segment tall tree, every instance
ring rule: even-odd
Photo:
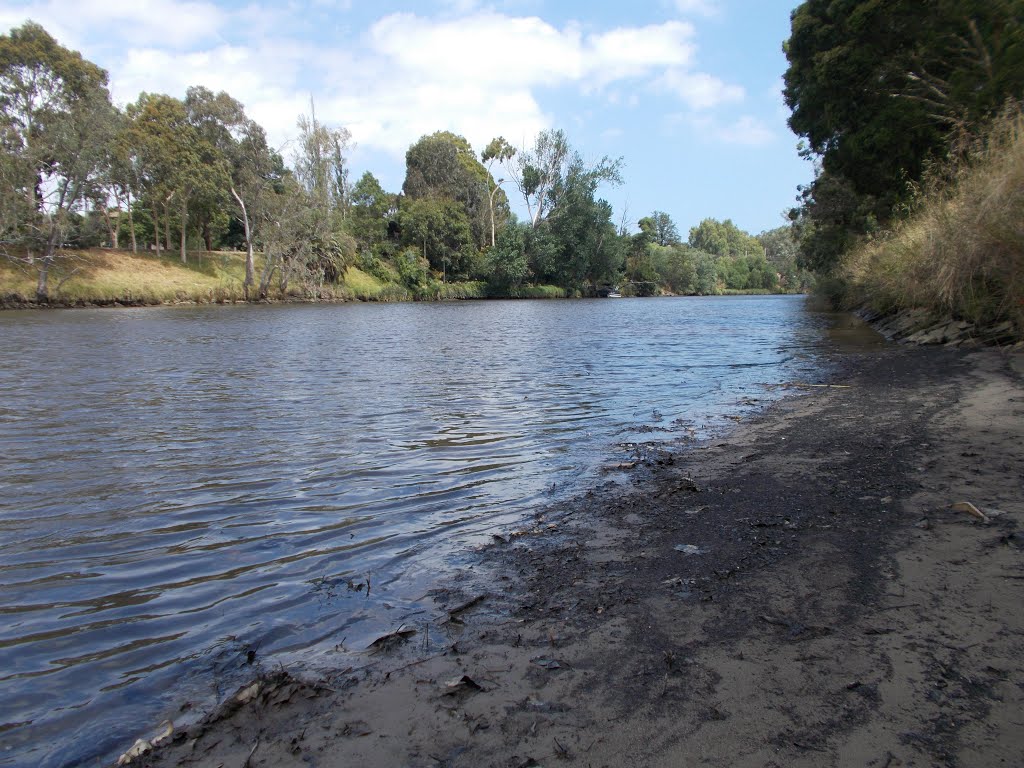
[[[669,246],[678,245],[681,241],[680,234],[678,228],[669,215],[663,211],[654,211],[649,218],[651,223],[653,242],[661,246]]]
[[[128,105],[126,112],[129,123],[127,141],[132,155],[137,158],[138,180],[154,224],[154,244],[159,255],[162,240],[170,248],[170,224],[175,207],[183,213],[181,227],[187,226],[188,200],[204,170],[199,146],[200,140],[195,128],[189,121],[185,103],[168,95],[142,93],[136,102]],[[183,262],[187,261],[187,254],[182,250],[181,257]]]
[[[99,182],[114,129],[114,112],[107,89],[107,73],[75,52],[63,47],[39,25],[29,21],[0,38],[0,135],[7,154],[0,177],[6,184],[1,196],[11,198],[2,208],[17,215],[16,238],[20,246],[27,248],[27,258],[38,270],[37,297],[44,302],[48,297],[48,276],[72,223],[73,213]],[[14,203],[17,196],[25,202]]]
[[[477,158],[470,144],[465,138],[446,131],[441,131],[421,138],[409,148],[406,154],[406,175],[402,193],[413,199],[433,198],[453,201],[462,208],[469,222],[476,247],[481,248],[490,243],[489,228],[490,194],[495,185],[492,176]],[[503,193],[499,192],[501,196],[494,202],[501,206]]]
[[[595,188],[602,183],[620,184],[622,180],[621,176],[622,158],[613,160],[606,156],[594,164],[587,164],[578,152],[573,150],[563,130],[546,130],[539,133],[531,150],[519,153],[517,167],[513,169],[515,182],[523,196],[533,227],[537,228],[544,219],[557,209],[575,184],[581,183]]]
[[[763,253],[763,248],[758,240],[739,228],[729,219],[722,221],[707,217],[698,225],[690,229],[688,243],[690,247],[718,256],[737,257]]]
[[[785,75],[785,98],[792,111],[789,126],[806,140],[805,154],[819,163],[815,181],[802,191],[802,209],[793,213],[801,227],[803,260],[821,271],[829,271],[839,256],[859,236],[890,220],[906,201],[914,183],[920,181],[929,162],[946,155],[952,135],[971,131],[1009,97],[1019,98],[1024,88],[1024,35],[1020,0],[805,0],[792,14],[792,33],[784,48],[790,65]]]
[[[387,235],[389,216],[394,213],[395,203],[395,195],[386,192],[373,174],[368,171],[354,185],[352,191],[352,205],[349,227],[358,244],[365,250],[372,250],[383,243]]]
[[[499,136],[493,139],[481,153],[481,159],[487,170],[491,187],[489,193],[489,205],[491,225],[491,246],[495,247],[496,241],[495,195],[500,194],[505,197],[504,193],[500,191],[500,186],[506,179],[493,180],[492,165],[496,162],[500,164],[506,164],[516,153],[516,148],[509,144],[504,138]],[[501,200],[504,207],[507,211],[507,200]]]

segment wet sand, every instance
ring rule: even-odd
[[[437,588],[435,615],[364,652],[358,665],[314,675],[253,664],[258,686],[246,688],[217,712],[176,733],[132,765],[259,766],[802,766],[990,766],[1024,763],[1024,354],[890,346],[850,356],[828,386],[807,386],[711,444],[651,455],[621,483],[598,487],[573,503],[545,510],[521,530],[509,531],[479,552],[479,562]],[[952,506],[971,501],[987,521]]]

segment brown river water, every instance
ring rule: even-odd
[[[253,656],[310,665],[344,663],[338,647],[361,649],[380,634],[425,614],[424,595],[492,533],[506,530],[539,506],[607,480],[600,467],[656,443],[699,437],[730,423],[725,417],[768,404],[781,382],[817,380],[830,363],[829,318],[808,311],[801,297],[705,298],[111,309],[0,312],[0,765],[63,766],[108,761],[188,700],[211,705],[246,676]]]

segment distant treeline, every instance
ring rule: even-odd
[[[310,114],[297,117],[299,138],[288,159],[268,144],[265,132],[232,96],[195,85],[181,98],[145,92],[122,110],[111,105],[106,71],[56,42],[40,25],[29,22],[0,38],[0,101],[5,152],[0,160],[0,246],[6,256],[37,274],[37,300],[48,300],[53,275],[63,280],[71,269],[65,258],[70,249],[100,246],[176,253],[187,263],[190,251],[239,250],[247,254],[243,294],[252,299],[298,292],[314,296],[326,285],[339,283],[353,266],[410,296],[448,295],[445,283],[485,284],[488,295],[543,295],[551,287],[560,295],[593,295],[613,286],[632,294],[710,294],[728,291],[801,291],[809,277],[796,266],[796,245],[788,227],[752,236],[727,221],[706,220],[691,229],[685,243],[670,217],[662,211],[640,220],[638,234],[612,222],[612,207],[597,195],[602,185],[622,183],[620,158],[587,163],[561,130],[542,131],[529,149],[517,149],[498,136],[478,155],[465,138],[445,131],[422,137],[406,153],[406,177],[401,192],[386,191],[369,171],[353,182],[349,169],[350,132],[318,121],[311,101]],[[506,195],[514,190],[522,198],[528,220],[516,221]]]

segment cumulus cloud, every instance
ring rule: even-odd
[[[481,8],[471,0],[446,0],[446,11],[439,17],[400,12],[384,16],[359,33],[343,32],[343,39],[314,41],[304,35],[303,26],[323,17],[342,24],[351,0],[307,0],[305,14],[299,4],[285,6],[256,2],[235,10],[204,0],[44,0],[40,2],[12,2],[0,11],[0,22],[12,27],[31,15],[64,43],[110,70],[113,95],[120,104],[134,101],[142,90],[182,96],[189,85],[201,84],[213,90],[225,90],[244,103],[249,114],[265,126],[273,143],[294,136],[296,117],[309,109],[310,96],[315,96],[317,115],[327,123],[347,126],[361,146],[401,156],[420,135],[441,129],[456,130],[478,147],[499,133],[516,142],[525,141],[553,123],[540,101],[558,89],[605,93],[607,102],[634,103],[644,89],[671,95],[691,110],[705,110],[744,99],[743,89],[695,69],[696,31],[690,23],[677,20],[657,24],[590,31],[571,23],[559,27],[537,16],[518,16]],[[677,0],[676,9],[695,12],[711,3]]]
[[[44,2],[11,2],[0,13],[0,23],[9,28],[30,19],[41,24],[64,44],[76,47],[92,42],[130,42],[134,45],[169,46],[178,49],[202,45],[216,39],[231,15],[212,3],[199,0],[49,0]]]
[[[749,115],[744,115],[733,123],[723,127],[720,132],[721,140],[727,143],[751,146],[761,146],[772,143],[776,138],[775,132],[759,119]]]
[[[745,90],[741,87],[728,84],[718,78],[708,74],[677,69],[673,69],[666,72],[657,82],[658,87],[673,93],[694,110],[705,110],[724,104],[740,102],[745,98]]]
[[[762,120],[750,115],[744,115],[730,122],[724,122],[711,116],[674,113],[666,118],[665,125],[668,130],[673,132],[680,126],[688,126],[704,141],[744,147],[760,147],[776,142],[778,134]]]

